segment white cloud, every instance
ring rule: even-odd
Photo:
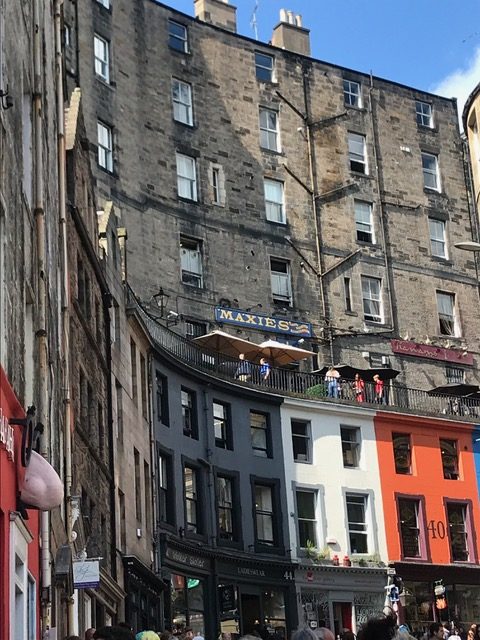
[[[480,46],[475,51],[471,59],[466,68],[456,70],[442,80],[431,89],[432,93],[438,94],[449,98],[456,97],[458,102],[458,108],[460,123],[461,125],[461,115],[467,98],[480,81]]]

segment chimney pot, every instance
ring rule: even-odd
[[[287,22],[287,13],[286,9],[280,9],[280,21],[283,22]]]
[[[237,29],[236,20],[236,7],[229,4],[228,0],[194,0],[195,17],[204,22],[206,22],[233,32],[236,33]]]
[[[292,13],[293,11],[282,9],[280,11],[280,23],[273,29],[272,45],[286,50],[307,56],[311,56],[310,45],[309,30],[302,26],[302,19],[301,15]]]

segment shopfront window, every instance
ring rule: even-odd
[[[265,623],[267,630],[270,634],[277,634],[282,637],[286,637],[285,603],[284,594],[282,591],[272,590],[267,590],[263,592],[263,610]]]
[[[410,627],[413,632],[424,631],[434,621],[433,602],[433,584],[426,582],[404,582],[404,590],[411,595],[406,598],[406,604],[404,609],[405,617],[405,621]]]
[[[200,635],[205,636],[204,611],[204,604],[203,581],[197,578],[182,575],[172,574],[171,583],[172,624],[174,633],[182,633],[185,628],[190,627],[194,631],[194,635]]]

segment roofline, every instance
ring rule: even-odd
[[[479,82],[469,95],[465,103],[464,108],[462,114],[462,121],[465,133],[467,130],[467,124],[468,114],[470,110],[473,103],[478,96],[480,92],[480,84]]]
[[[418,89],[414,87],[365,72],[346,67],[333,63],[278,47],[268,43],[263,42],[236,32],[199,20],[193,16],[180,11],[164,3],[157,0],[148,0],[153,4],[157,5],[193,23],[201,24],[207,27],[221,32],[227,35],[235,37],[259,47],[259,46],[288,55],[303,59],[307,61],[323,65],[346,72],[355,74],[370,79],[394,85],[401,88],[448,102],[457,104],[457,98],[448,98],[422,89]],[[302,29],[310,31],[309,29],[304,28]]]

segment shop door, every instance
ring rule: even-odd
[[[352,630],[352,602],[333,602],[334,633],[337,638],[342,634],[344,630]]]
[[[251,634],[254,630],[259,630],[261,622],[261,612],[260,595],[251,593],[241,593],[241,635]]]

